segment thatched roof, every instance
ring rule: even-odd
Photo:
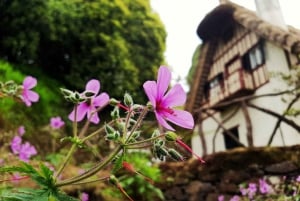
[[[254,12],[236,4],[228,1],[227,3],[219,5],[209,13],[205,17],[198,26],[197,31],[198,36],[202,39],[203,43],[196,70],[193,79],[193,84],[191,87],[186,107],[188,111],[195,113],[200,106],[203,95],[204,85],[207,79],[209,72],[209,67],[211,66],[213,57],[216,49],[215,44],[219,39],[226,40],[230,39],[233,35],[236,27],[239,25],[250,31],[252,31],[260,37],[282,48],[293,54],[298,55],[300,54],[300,31],[292,27],[288,27],[288,29],[281,28],[263,20]]]

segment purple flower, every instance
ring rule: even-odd
[[[23,136],[25,132],[25,127],[24,126],[20,126],[18,129],[18,132],[19,136]]]
[[[97,124],[100,120],[97,113],[93,113],[96,111],[97,107],[99,107],[103,106],[109,102],[109,97],[107,93],[101,93],[101,94],[97,96],[100,90],[100,83],[98,80],[92,79],[86,85],[86,89],[84,93],[83,94],[86,92],[91,92],[95,95],[93,95],[86,100],[88,101],[83,102],[78,105],[77,110],[76,120],[77,122],[83,120],[83,119],[87,114],[87,118],[91,121],[90,122]],[[74,110],[70,113],[69,118],[71,121],[75,121],[75,110]]]
[[[62,127],[62,125],[63,127],[65,123],[64,122],[61,118],[62,117],[56,116],[58,117],[52,117],[50,120],[50,126],[54,129],[58,129]]]
[[[37,153],[36,149],[32,145],[31,146],[29,142],[24,142],[26,143],[22,144],[22,138],[18,135],[14,137],[11,142],[11,147],[13,154],[19,155],[19,159],[27,163],[32,155],[36,155]]]
[[[89,195],[86,193],[84,191],[81,195],[81,201],[88,201],[89,199]]]
[[[219,197],[218,195],[218,201],[224,201],[224,195],[220,195]]]
[[[32,102],[37,102],[39,99],[39,95],[35,92],[31,90],[32,88],[36,86],[37,82],[36,78],[35,78],[31,76],[26,76],[23,82],[23,90],[21,96],[22,101],[29,107],[29,105],[30,107]]]
[[[255,194],[256,194],[257,190],[256,184],[254,183],[249,183],[248,192],[248,196],[251,200]]]
[[[259,187],[260,193],[265,194],[266,194],[270,193],[272,189],[271,187],[264,179],[260,179],[259,182]]]
[[[242,188],[241,186],[240,191],[243,196],[247,195],[248,191],[249,190],[243,187]]]
[[[10,145],[11,147],[11,151],[12,149],[13,154],[17,154],[19,153],[21,148],[22,138],[19,136],[15,136],[12,140]]]
[[[229,200],[232,201],[240,201],[240,197],[236,195],[234,196]]]
[[[296,179],[297,182],[300,182],[300,174]]]
[[[185,104],[186,98],[186,94],[183,89],[181,85],[177,84],[166,93],[171,80],[171,73],[167,67],[162,66],[159,68],[157,81],[146,81],[143,86],[144,90],[154,109],[155,115],[157,119],[159,124],[165,128],[171,130],[175,130],[166,122],[169,121],[181,127],[192,129],[194,126],[194,121],[192,116],[189,112],[181,110],[174,109],[174,107],[181,106]]]
[[[28,162],[31,156],[36,155],[37,153],[36,148],[35,150],[34,146],[30,145],[30,143],[29,142],[25,142],[25,143],[21,145],[21,148],[19,154],[19,159],[25,162]]]

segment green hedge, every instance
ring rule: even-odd
[[[5,81],[14,80],[16,83],[21,84],[26,76],[29,75],[36,77],[38,82],[36,87],[33,90],[37,92],[40,97],[39,102],[33,103],[31,107],[27,107],[26,105],[21,102],[17,102],[9,98],[0,99],[0,116],[2,120],[2,123],[1,127],[6,128],[14,127],[20,125],[24,125],[28,130],[32,129],[37,126],[41,125],[48,124],[50,117],[59,115],[65,118],[66,114],[64,102],[62,95],[60,93],[59,88],[63,86],[58,82],[54,80],[49,78],[45,75],[40,72],[35,71],[29,74],[24,74],[17,70],[15,70],[19,68],[9,63],[0,60],[0,81],[5,82]]]

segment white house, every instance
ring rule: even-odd
[[[284,113],[292,99],[282,102],[282,95],[275,94],[287,90],[289,86],[285,85],[277,76],[271,76],[275,73],[287,73],[300,63],[300,31],[292,27],[285,25],[278,1],[274,0],[256,0],[257,13],[240,6],[229,1],[224,1],[209,13],[200,23],[196,31],[202,41],[198,61],[195,69],[186,107],[194,116],[196,121],[192,146],[197,153],[201,155],[233,148],[240,146],[265,146],[269,144],[273,146],[291,145],[300,143],[300,135],[299,120],[287,117],[279,121],[277,116]],[[292,106],[299,105],[299,99]]]

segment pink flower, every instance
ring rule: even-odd
[[[37,82],[36,78],[35,78],[31,76],[26,76],[23,82],[23,90],[21,96],[22,101],[29,107],[29,105],[30,107],[32,102],[37,102],[39,99],[39,95],[35,92],[31,90],[32,88],[36,86]]]
[[[88,201],[89,199],[89,195],[86,193],[84,191],[81,195],[81,201]]]
[[[90,121],[91,122],[97,124],[100,120],[98,115],[96,112],[97,107],[99,107],[103,106],[109,102],[109,97],[107,93],[101,93],[101,94],[97,96],[100,90],[100,83],[98,80],[92,79],[86,85],[86,89],[84,93],[83,94],[86,92],[91,92],[95,95],[90,96],[92,97],[87,98],[87,101],[80,103],[77,107],[77,111],[76,120],[77,122],[83,120],[84,116],[87,115],[87,117]],[[69,118],[71,121],[75,121],[75,110],[74,110],[70,113]]]
[[[194,121],[192,116],[189,112],[181,110],[173,109],[176,107],[184,105],[186,100],[186,94],[183,89],[181,85],[177,84],[166,93],[171,80],[171,73],[167,67],[161,66],[159,69],[157,81],[146,81],[143,86],[146,94],[151,103],[154,108],[155,115],[157,119],[159,124],[165,128],[171,130],[175,130],[166,122],[169,121],[181,127],[191,129],[194,127]]]
[[[10,145],[11,147],[11,151],[12,149],[13,154],[18,154],[20,151],[22,142],[22,138],[19,136],[15,136],[12,140]]]
[[[18,129],[18,132],[19,136],[23,136],[25,132],[25,127],[24,126],[20,126]]]
[[[63,127],[65,123],[64,122],[61,118],[62,117],[56,116],[58,117],[52,117],[50,120],[50,126],[54,129],[58,129],[62,127],[62,125]]]
[[[37,153],[36,148],[35,150],[34,146],[30,145],[30,143],[28,142],[24,142],[26,143],[22,144],[19,152],[19,159],[25,162],[28,162],[31,156],[36,155]]]
[[[272,187],[263,179],[259,179],[259,189],[262,194],[267,194],[271,192],[272,191]]]
[[[240,201],[240,197],[236,195],[234,196],[229,200],[232,201]]]
[[[18,155],[19,155],[19,159],[27,163],[32,155],[36,155],[37,153],[36,149],[32,145],[31,146],[29,142],[24,142],[26,143],[22,144],[22,138],[18,135],[14,137],[11,143],[11,147],[13,154]]]
[[[218,197],[218,201],[224,201],[224,195],[219,195]]]

